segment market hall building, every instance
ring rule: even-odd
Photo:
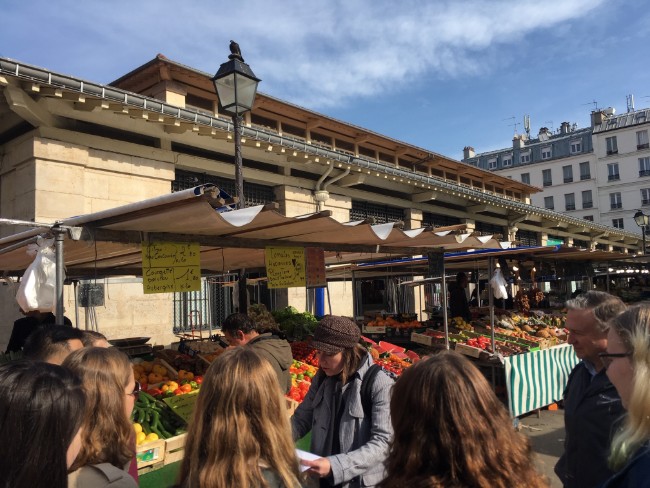
[[[234,194],[233,127],[230,117],[219,113],[218,101],[210,75],[159,56],[106,86],[0,57],[0,217],[46,223],[72,216],[92,213],[212,182],[230,194]],[[245,205],[277,203],[281,212],[291,217],[327,210],[340,222],[369,219],[377,223],[400,221],[405,228],[456,226],[480,234],[495,234],[518,245],[544,245],[551,241],[592,249],[636,253],[640,247],[640,235],[590,222],[530,205],[531,195],[540,189],[460,162],[428,150],[302,108],[259,92],[253,110],[245,115],[242,141]],[[215,326],[232,310],[232,287],[223,285],[235,278],[227,275],[216,277],[205,276],[201,292],[143,295],[141,279],[133,276],[95,278],[105,284],[105,303],[77,323],[82,328],[92,319],[108,337],[150,336],[156,344],[170,344],[175,338],[173,333],[208,324]],[[298,287],[269,292],[261,285],[251,290],[253,301],[269,302],[276,309],[290,304],[301,310],[314,304],[309,291]],[[14,299],[15,279],[5,278],[0,289],[3,320],[0,324],[0,347],[5,348],[13,321],[21,315]],[[329,284],[333,314],[354,315],[352,282],[343,278]],[[66,285],[64,299],[68,316],[75,306],[73,286]],[[0,237],[15,234],[26,227],[0,226]],[[424,307],[415,303],[415,313]]]

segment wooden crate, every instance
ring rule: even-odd
[[[484,351],[482,349],[464,344],[458,342],[455,347],[455,351],[470,357],[479,358],[480,354]]]
[[[184,455],[184,448],[187,436],[184,432],[183,434],[176,436],[170,438],[165,440],[165,450],[164,465],[166,465],[182,460]]]
[[[148,442],[136,447],[136,453],[137,465],[138,469],[159,463],[164,461],[165,453],[165,440],[159,438],[159,440]]]

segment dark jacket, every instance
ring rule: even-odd
[[[611,438],[618,420],[625,414],[618,393],[607,377],[604,370],[592,377],[584,362],[580,362],[573,370],[569,378],[564,394],[565,428],[565,450],[555,467],[555,472],[563,483],[565,488],[589,488],[596,487],[614,474],[607,465]]]
[[[264,333],[256,337],[245,345],[253,349],[268,360],[276,373],[283,393],[288,393],[291,387],[290,369],[293,359],[291,348],[288,342],[271,333]]]
[[[471,316],[467,296],[464,288],[457,283],[454,283],[449,286],[450,304],[449,302],[450,312],[450,317],[462,317],[467,322],[471,321]]]
[[[28,336],[42,325],[52,325],[56,323],[55,315],[51,313],[44,313],[39,322],[38,318],[32,316],[28,316],[15,320],[6,352],[17,352],[22,350]],[[64,315],[64,325],[72,325],[71,321],[66,317]]]
[[[603,484],[601,488],[650,488],[650,444],[645,444],[632,458],[624,468]]]
[[[344,488],[376,486],[384,477],[384,461],[388,452],[388,445],[393,433],[390,417],[390,394],[393,380],[381,372],[377,374],[372,384],[371,393],[372,404],[370,418],[365,417],[361,396],[361,386],[365,375],[373,362],[368,353],[360,368],[350,381],[343,387],[343,393],[346,400],[337,433],[340,445],[340,454],[330,455],[327,444],[329,439],[328,434],[331,430],[336,381],[333,377],[328,378],[323,374],[316,375],[304,400],[297,408],[291,420],[294,440],[299,439],[311,431],[311,452],[320,456],[327,457],[331,465],[333,484]]]

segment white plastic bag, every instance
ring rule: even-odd
[[[56,305],[56,272],[55,253],[52,247],[54,243],[54,239],[46,239],[39,237],[36,244],[30,244],[26,252],[31,255],[35,255],[35,259],[26,270],[22,278],[16,295],[16,299],[22,310],[25,312],[37,310],[43,312],[54,312]]]
[[[508,299],[507,291],[506,287],[507,283],[503,277],[500,267],[495,270],[493,277],[489,280],[493,291],[493,295],[495,299]]]

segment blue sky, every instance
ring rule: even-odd
[[[587,127],[594,100],[600,108],[614,106],[619,114],[626,110],[626,95],[634,94],[636,109],[650,107],[650,4],[649,0],[431,0],[296,0],[182,1],[113,0],[109,2],[69,0],[1,1],[0,55],[92,81],[108,83],[162,53],[171,59],[212,74],[227,57],[229,39],[239,42],[244,57],[261,81],[260,91],[322,113],[460,160],[463,146],[472,145],[479,152],[510,146],[515,127],[522,133],[524,113],[530,115],[533,135],[543,126],[558,128],[563,120]]]

